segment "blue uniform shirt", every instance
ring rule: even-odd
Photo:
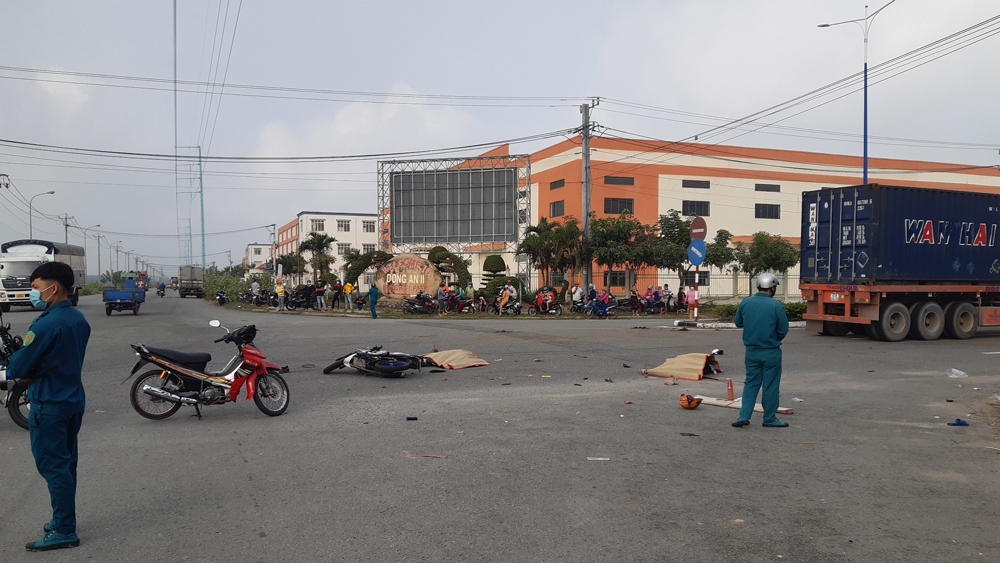
[[[51,305],[34,320],[24,340],[24,347],[11,356],[8,377],[19,379],[35,379],[26,392],[32,405],[40,405],[46,410],[63,414],[83,413],[85,409],[85,394],[82,382],[82,367],[91,329],[84,316],[67,299]]]
[[[748,348],[774,349],[780,347],[782,341],[787,334],[789,326],[784,306],[765,292],[758,292],[757,294],[744,300],[739,304],[734,320],[736,326],[743,329],[743,343]]]

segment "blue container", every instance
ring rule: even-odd
[[[997,238],[1000,221],[1000,195],[869,184],[865,186],[830,188],[803,193],[800,276],[803,283],[867,284],[894,283],[938,283],[996,285],[1000,280],[1000,250]]]

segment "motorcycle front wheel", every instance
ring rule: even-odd
[[[259,376],[256,382],[256,387],[253,398],[259,409],[265,414],[269,416],[278,416],[284,413],[288,406],[289,402],[289,391],[286,383],[282,377],[278,374],[270,371],[268,374]]]
[[[30,411],[30,403],[26,392],[27,388],[24,384],[17,384],[10,393],[7,406],[8,412],[12,420],[19,426],[24,429],[28,429],[28,422],[27,418]]]
[[[161,378],[162,370],[151,370],[138,376],[131,387],[130,401],[135,411],[142,416],[154,420],[163,420],[175,414],[180,408],[182,404],[169,401],[144,393],[141,388],[146,385],[172,392],[181,387],[182,383],[176,375],[168,374],[166,378]]]
[[[334,362],[323,369],[323,374],[329,374],[335,370],[343,368],[345,365],[343,360],[339,359]]]

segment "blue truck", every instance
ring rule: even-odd
[[[107,289],[103,290],[103,301],[105,305],[106,316],[110,316],[113,311],[122,311],[131,310],[133,315],[137,315],[141,305],[145,300],[145,290],[138,288],[141,280],[135,276],[130,276],[127,274],[124,284],[126,289]]]
[[[808,329],[838,337],[854,331],[878,340],[894,342],[906,339],[935,340],[943,336],[958,339],[971,338],[980,326],[1000,326],[1000,249],[997,238],[1000,221],[1000,194],[868,184],[803,192],[802,197],[800,288],[808,309],[804,315]]]

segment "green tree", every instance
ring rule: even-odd
[[[658,222],[659,235],[662,245],[657,256],[656,266],[676,271],[682,284],[686,273],[693,268],[688,261],[687,249],[690,244],[690,230],[692,219],[683,217],[677,210],[671,210],[665,215],[661,215]],[[729,245],[733,235],[725,229],[718,229],[713,241],[706,244],[706,255],[702,266],[725,270],[731,266],[735,260],[734,249]]]
[[[775,273],[783,273],[799,262],[799,250],[779,235],[772,235],[766,232],[761,231],[754,234],[752,242],[748,245],[744,243],[737,243],[734,249],[734,259],[737,269],[753,278],[764,272]]]
[[[485,258],[483,265],[483,270],[494,274],[498,274],[507,270],[507,266],[501,255],[490,255]]]
[[[541,285],[548,285],[549,274],[555,262],[555,231],[558,221],[550,221],[543,216],[537,224],[528,227],[524,238],[517,248],[517,253],[525,255],[531,268],[539,270],[541,277]]]
[[[276,262],[281,268],[284,275],[293,274],[301,274],[304,270],[304,262],[301,256],[297,254],[285,254],[277,257]]]
[[[378,250],[363,254],[356,249],[350,249],[343,257],[345,262],[344,271],[344,281],[357,285],[358,279],[364,272],[373,267],[377,268],[392,258],[394,255]]]
[[[322,232],[311,232],[299,246],[299,254],[309,253],[309,263],[313,271],[313,277],[317,279],[324,273],[328,273],[329,267],[337,260],[334,256],[330,254],[330,245],[337,241],[336,239]]]
[[[617,265],[633,271],[643,266],[655,265],[661,260],[662,244],[657,235],[656,227],[644,224],[627,211],[616,217],[596,218],[591,224],[591,239],[593,258],[600,265],[613,270]]]
[[[428,261],[432,262],[441,272],[448,273],[453,273],[461,287],[464,287],[471,282],[471,275],[468,269],[469,262],[460,256],[449,251],[444,247],[438,246],[432,248],[428,253]]]
[[[124,286],[123,271],[111,271],[109,270],[100,275],[100,283],[105,286],[120,288]]]
[[[569,268],[575,273],[580,272],[585,261],[589,259],[584,244],[582,231],[576,218],[570,218],[561,224],[557,223],[553,230],[553,269],[558,272],[566,272]]]

